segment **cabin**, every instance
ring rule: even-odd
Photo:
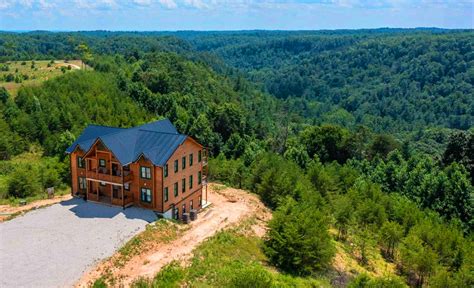
[[[199,210],[207,204],[207,150],[194,139],[186,135],[180,134],[169,120],[165,119],[130,128],[121,128],[92,125],[87,126],[80,136],[66,151],[70,156],[72,196],[82,197],[86,200],[120,206],[124,208],[133,205],[155,211],[159,215],[165,218],[181,219],[184,213],[188,213],[192,210]]]

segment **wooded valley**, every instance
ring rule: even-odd
[[[49,60],[82,60],[87,65],[82,69],[56,75],[37,85],[24,85],[13,93],[5,88],[6,78],[0,81],[0,202],[14,202],[21,198],[33,198],[50,186],[66,188],[70,180],[69,161],[64,152],[88,123],[128,127],[163,118],[169,118],[180,132],[194,137],[210,150],[210,177],[215,181],[256,193],[273,212],[268,233],[260,248],[268,259],[267,265],[290,277],[288,286],[297,286],[301,279],[325,279],[334,286],[367,287],[472,287],[474,283],[473,231],[474,227],[474,32],[470,30],[414,29],[377,29],[373,30],[307,31],[177,32],[58,32],[0,33],[0,66],[9,69],[15,62]],[[354,276],[334,276],[332,265],[338,247],[346,247],[362,267],[373,269],[375,258],[394,266],[393,271],[378,277],[364,273]],[[254,281],[249,287],[277,285],[261,269],[251,266],[245,271]]]

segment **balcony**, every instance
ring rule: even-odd
[[[122,184],[122,178],[121,171],[117,171],[113,173],[109,170],[105,168],[101,167],[97,168],[99,169],[93,169],[95,168],[86,171],[86,177],[88,178],[106,182]],[[131,181],[132,178],[133,180],[133,175],[130,171],[126,177],[125,175],[123,181],[126,182]],[[125,179],[126,178],[129,180],[125,181]]]

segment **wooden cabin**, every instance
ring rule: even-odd
[[[131,128],[120,128],[92,125],[87,126],[81,135],[66,151],[70,155],[72,192],[73,196],[83,197],[88,201],[100,202],[125,207],[133,205],[153,210],[164,217],[180,219],[184,213],[202,208],[207,202],[207,152],[202,145],[190,137],[179,133],[169,120],[166,119]],[[203,187],[205,191],[205,199],[203,199]]]

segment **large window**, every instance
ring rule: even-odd
[[[77,164],[78,168],[85,168],[85,160],[81,157],[78,156],[77,159]]]
[[[164,168],[164,177],[168,177],[168,164],[166,164]]]
[[[178,171],[178,160],[175,160],[174,163],[174,172],[177,173]]]
[[[177,197],[178,195],[178,182],[174,183],[174,196]]]
[[[146,179],[151,179],[151,168],[149,167],[141,166],[140,168],[140,172],[141,178]]]
[[[79,181],[78,179],[79,185],[79,189],[81,190],[85,190],[86,188],[86,178],[84,177],[79,177]]]
[[[164,202],[167,202],[169,198],[168,187],[165,187],[164,190]]]
[[[184,157],[186,156],[182,157],[182,169],[184,170],[186,167],[186,157]]]
[[[201,162],[202,160],[202,152],[200,149],[198,152],[198,162]]]
[[[99,159],[99,167],[101,167],[105,168],[106,166],[106,160],[104,159]]]
[[[152,199],[151,193],[151,189],[147,188],[141,188],[141,194],[140,198],[142,202],[151,203]]]
[[[186,189],[186,180],[184,177],[182,180],[182,193],[185,193]]]
[[[202,172],[200,171],[198,171],[198,184],[199,186],[202,182]]]
[[[189,178],[189,189],[192,189],[193,187],[193,175],[190,175]]]
[[[193,164],[193,156],[192,152],[189,156],[189,166],[192,166]]]

